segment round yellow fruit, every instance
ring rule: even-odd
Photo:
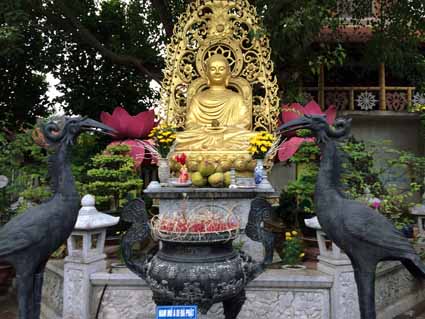
[[[224,173],[224,185],[228,187],[231,183],[231,173],[232,172],[228,171]]]
[[[213,162],[205,160],[206,161],[202,161],[199,165],[198,170],[201,174],[202,176],[207,177],[211,175],[215,172],[215,166]]]
[[[246,161],[243,159],[238,159],[234,162],[234,166],[237,171],[245,171],[246,169]]]
[[[193,173],[192,172],[191,177],[192,183],[194,186],[201,187],[205,186],[207,183],[207,178],[202,176],[202,174],[198,171]]]
[[[224,174],[222,173],[218,172],[213,174],[208,177],[208,183],[213,187],[223,187],[224,185]]]

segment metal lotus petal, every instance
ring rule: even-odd
[[[112,115],[106,112],[102,112],[100,116],[101,122],[113,128],[117,131],[115,135],[115,139],[123,139],[130,138],[128,139],[146,138],[151,130],[155,125],[155,115],[153,110],[146,111],[140,113],[135,116],[131,116],[123,107],[116,107],[112,113]]]

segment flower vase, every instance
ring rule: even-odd
[[[264,170],[263,162],[264,164],[264,159],[260,158],[261,159],[256,159],[256,166],[254,172],[255,183],[257,188],[268,189],[272,189],[272,187],[270,183],[267,178],[267,174],[265,168]]]
[[[169,162],[167,158],[161,158],[159,159],[158,168],[158,177],[161,184],[168,184],[170,176],[170,169]]]
[[[262,182],[263,176],[263,169],[264,171],[263,163],[263,159],[257,159],[256,162],[256,166],[254,172],[255,184],[258,185]]]

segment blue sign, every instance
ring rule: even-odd
[[[157,306],[156,311],[156,319],[197,319],[197,306],[195,305],[191,305],[189,306]]]

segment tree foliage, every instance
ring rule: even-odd
[[[37,116],[43,116],[47,114],[49,110],[45,93],[47,89],[47,85],[44,75],[45,57],[43,53],[44,44],[42,32],[36,18],[23,10],[19,1],[14,2],[10,1],[5,2],[2,0],[0,3],[0,111],[3,121],[8,120],[2,124],[8,124],[9,128],[14,128],[21,123],[28,121],[34,121]]]
[[[0,0],[0,70],[1,74],[0,99],[1,112],[9,111],[9,123],[18,123],[47,113],[50,105],[46,97],[47,84],[44,76],[49,72],[61,81],[57,87],[61,94],[54,102],[60,103],[67,113],[76,113],[96,118],[101,110],[110,111],[119,104],[123,104],[131,112],[141,111],[151,106],[157,95],[150,86],[152,80],[160,82],[162,78],[164,48],[172,34],[174,24],[191,0],[77,0],[73,1],[57,0]],[[270,36],[277,77],[286,96],[296,96],[298,88],[305,82],[315,82],[318,64],[323,63],[329,68],[336,67],[339,73],[346,75],[347,70],[338,66],[343,63],[348,69],[360,61],[376,69],[379,63],[386,62],[390,73],[401,79],[410,79],[413,85],[420,85],[424,80],[425,59],[420,45],[425,39],[424,5],[422,0],[400,1],[380,1],[381,5],[375,8],[371,7],[371,0],[354,1],[340,0],[251,0],[263,20],[265,32]],[[321,30],[337,31],[340,26],[355,25],[355,32],[363,32],[361,27],[366,23],[373,29],[367,43],[354,46],[361,49],[356,51],[343,39],[331,36],[326,42],[320,38]],[[372,13],[376,16],[372,19],[363,20]]]

